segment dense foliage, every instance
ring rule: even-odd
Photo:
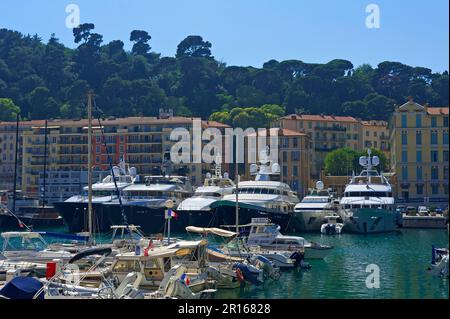
[[[358,174],[363,169],[359,164],[359,156],[367,156],[367,150],[359,151],[349,148],[341,148],[328,153],[325,158],[324,162],[325,174],[335,176],[349,176],[353,173]],[[372,148],[371,151],[372,152],[371,156],[378,156],[380,160],[380,165],[376,168],[381,171],[388,171],[389,169],[387,165],[387,159],[384,153],[377,149]]]
[[[119,116],[155,116],[160,108],[173,108],[176,115],[191,115],[220,120],[231,124],[243,126],[263,126],[276,116],[297,112],[312,113],[343,114],[366,119],[387,119],[395,103],[403,103],[409,95],[419,102],[439,106],[448,106],[448,72],[434,74],[429,68],[413,67],[397,62],[382,62],[375,69],[366,64],[355,68],[351,62],[337,59],[324,64],[306,63],[299,60],[269,61],[261,68],[226,65],[212,57],[212,44],[199,36],[189,36],[178,45],[175,57],[163,57],[152,50],[150,33],[140,30],[132,30],[129,40],[133,43],[131,52],[125,51],[121,39],[104,44],[102,35],[94,32],[95,25],[86,23],[73,30],[76,49],[67,48],[53,35],[46,44],[37,35],[31,36],[5,29],[0,29],[0,98],[7,99],[1,101],[0,120],[9,120],[15,117],[18,105],[22,117],[27,119],[62,118],[75,118],[85,116],[85,94],[89,87],[95,91],[97,105],[102,108],[106,115]]]

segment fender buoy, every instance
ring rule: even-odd
[[[240,282],[242,282],[246,279],[244,279],[242,271],[238,268],[237,268],[235,272],[237,277]]]

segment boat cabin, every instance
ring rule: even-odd
[[[167,246],[144,249],[143,253],[125,253],[116,255],[111,268],[113,275],[117,276],[121,282],[130,272],[140,272],[143,276],[140,288],[153,290],[159,287],[166,273],[173,267],[180,264],[186,267],[186,274],[191,280],[191,286],[200,284],[198,280],[202,269],[206,267],[206,255],[207,241],[202,240],[198,241],[180,241]]]

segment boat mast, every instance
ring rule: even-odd
[[[239,184],[239,180],[238,163],[239,165],[238,158],[238,151],[239,147],[240,146],[236,145],[236,154],[235,173],[235,185],[236,183],[235,193],[236,197],[235,198],[235,213],[236,233],[239,234],[239,209],[238,202]]]
[[[87,94],[88,100],[87,110],[88,116],[88,224],[89,240],[89,244],[92,244],[94,242],[93,237],[93,229],[92,206],[92,99],[93,93],[90,89]]]
[[[19,133],[19,118],[20,114],[18,113],[17,112],[16,125],[16,132],[15,151],[15,155],[14,172],[13,191],[13,202],[12,211],[14,215],[16,212],[16,197],[17,177],[17,173],[18,157],[18,153]]]
[[[46,202],[46,178],[47,158],[47,138],[48,122],[49,121],[45,120],[44,137],[44,158],[43,185],[43,193],[42,206],[44,209]]]

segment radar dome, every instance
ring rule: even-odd
[[[250,173],[252,174],[256,174],[258,170],[258,166],[255,164],[251,164],[250,167]]]
[[[316,184],[316,189],[320,190],[324,189],[324,183],[321,181],[317,181]]]
[[[374,156],[372,159],[372,165],[376,166],[379,165],[380,161],[378,156]]]
[[[280,165],[278,163],[274,163],[271,168],[272,173],[276,174],[280,173]]]

